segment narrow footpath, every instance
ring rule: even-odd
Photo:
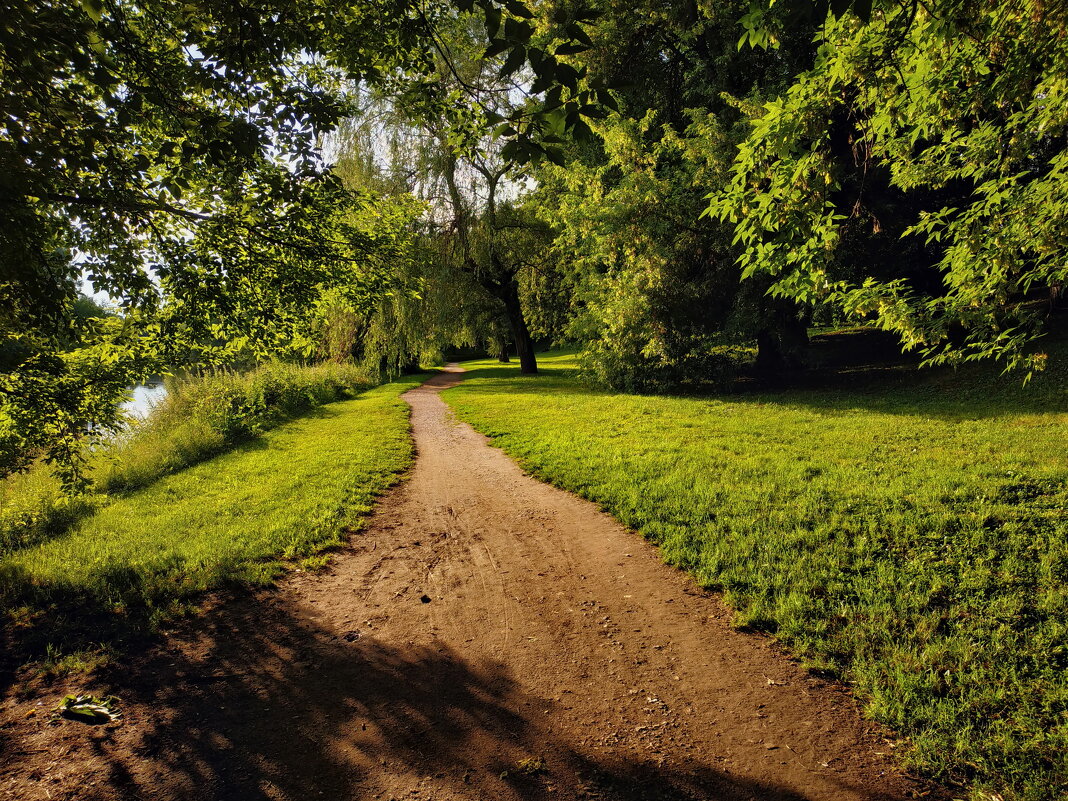
[[[537,481],[450,412],[438,392],[461,378],[453,368],[407,394],[418,456],[410,478],[385,497],[371,521],[323,572],[288,576],[279,588],[221,601],[131,668],[121,687],[126,722],[117,728],[66,727],[64,740],[43,730],[36,742],[50,765],[33,780],[10,775],[0,789],[24,798],[196,800],[417,799],[425,801],[532,799],[643,801],[869,801],[942,796],[896,770],[891,750],[844,689],[808,675],[765,637],[734,631],[720,601],[659,561],[651,546],[585,501]]]

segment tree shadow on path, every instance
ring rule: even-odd
[[[62,787],[53,786],[51,796],[93,801],[124,799],[263,801],[279,799],[610,799],[614,801],[736,801],[806,801],[798,792],[736,777],[710,763],[706,755],[673,755],[664,763],[585,746],[559,730],[574,728],[554,701],[528,695],[500,662],[471,663],[445,645],[392,645],[375,638],[373,631],[333,632],[314,623],[314,609],[291,610],[276,594],[263,592],[216,606],[161,648],[105,677],[102,689],[122,696],[124,725],[101,732],[66,721],[58,727],[79,767]]]

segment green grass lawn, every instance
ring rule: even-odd
[[[1049,371],[1021,390],[1018,379],[983,370],[885,377],[856,389],[803,390],[709,397],[634,396],[591,389],[572,376],[573,356],[541,356],[542,375],[529,377],[494,362],[468,363],[465,383],[444,393],[460,417],[488,435],[536,476],[589,498],[660,547],[663,559],[690,572],[703,586],[722,589],[740,624],[772,632],[810,666],[847,678],[871,716],[899,733],[906,761],[930,774],[1016,799],[1062,799],[1068,794],[1068,388],[1062,352]]]
[[[370,511],[375,497],[398,479],[412,459],[407,406],[398,396],[426,378],[412,377],[367,391],[356,399],[330,404],[272,430],[230,452],[158,480],[143,489],[112,501],[59,538],[14,552],[0,560],[0,603],[37,652],[65,652],[132,631],[143,631],[176,614],[200,592],[232,581],[262,583],[276,576],[285,560],[323,561],[314,555],[342,541],[342,528],[357,526]]]
[[[155,405],[149,418],[135,421],[118,435],[90,446],[82,444],[89,491],[73,496],[64,491],[60,480],[49,465],[40,460],[28,470],[0,478],[0,560],[5,554],[60,536],[108,500],[105,496],[124,494],[147,486],[164,476],[217,456],[274,427],[325,404],[351,398],[374,385],[365,371],[353,365],[328,363],[311,366],[269,362],[243,372],[222,371],[168,381],[167,397]]]

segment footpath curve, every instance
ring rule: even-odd
[[[940,795],[898,772],[888,754],[892,748],[862,719],[850,694],[803,671],[766,638],[733,630],[722,602],[659,561],[653,548],[588,502],[533,479],[471,427],[456,421],[437,393],[460,380],[458,368],[450,368],[403,396],[410,403],[417,458],[409,479],[385,497],[366,528],[319,574],[292,574],[278,589],[219,604],[132,670],[124,698],[129,724],[107,734],[90,732],[91,757],[82,743],[68,743],[80,799],[418,799],[433,801],[517,799],[880,801]],[[58,776],[64,754],[55,753]]]

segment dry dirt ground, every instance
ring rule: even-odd
[[[460,379],[453,370],[408,393],[418,457],[410,478],[384,499],[369,525],[319,574],[292,573],[276,590],[216,597],[201,615],[147,654],[94,679],[91,686],[55,684],[28,698],[8,695],[0,708],[0,799],[165,799],[235,801],[247,799],[607,799],[836,801],[943,797],[940,791],[904,776],[886,754],[890,749],[843,689],[806,674],[766,638],[732,630],[721,602],[658,561],[653,549],[589,503],[532,479],[470,427],[455,421],[437,392]],[[95,728],[67,720],[48,722],[47,707],[73,688],[121,696],[124,720]]]

